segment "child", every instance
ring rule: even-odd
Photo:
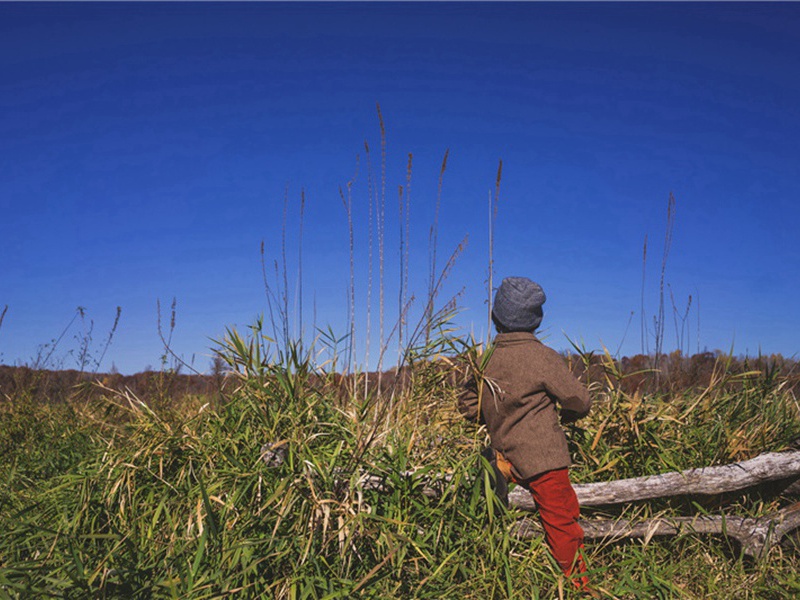
[[[496,293],[491,316],[498,333],[480,386],[472,379],[459,396],[459,411],[468,419],[486,424],[499,468],[509,474],[509,479],[529,489],[537,506],[548,546],[566,576],[577,575],[573,580],[577,587],[589,591],[585,565],[582,559],[583,531],[578,523],[579,505],[568,475],[570,460],[566,438],[558,420],[570,422],[587,415],[592,404],[587,390],[571,373],[560,355],[540,342],[534,335],[543,318],[542,306],[547,299],[541,287],[528,278],[510,277],[503,280]],[[556,408],[556,402],[561,406],[560,415]]]

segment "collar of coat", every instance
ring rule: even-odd
[[[495,338],[495,345],[504,345],[523,342],[529,342],[531,341],[540,342],[532,332],[507,332],[497,334]]]

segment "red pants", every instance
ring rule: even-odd
[[[584,533],[578,522],[579,514],[579,506],[576,494],[570,482],[567,467],[542,473],[519,483],[529,489],[538,508],[540,520],[544,529],[546,542],[552,554],[566,575],[581,574],[587,571],[582,555]],[[578,588],[588,585],[588,578],[584,575],[575,581]]]

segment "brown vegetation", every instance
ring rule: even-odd
[[[132,375],[110,374],[94,374],[72,370],[55,371],[25,367],[0,366],[0,402],[9,398],[26,398],[30,401],[40,403],[63,403],[77,397],[88,398],[101,392],[101,387],[93,384],[100,383],[103,387],[120,391],[129,390],[133,395],[146,401],[153,401],[164,398],[169,398],[171,402],[179,403],[188,396],[200,396],[213,397],[222,393],[225,387],[225,377],[220,375],[187,375],[171,372],[147,371]]]
[[[652,367],[653,357],[641,355],[614,360],[603,354],[568,355],[566,359],[574,373],[586,384],[596,383],[602,387],[613,386],[627,394],[639,393],[685,394],[722,384],[733,389],[748,385],[748,380],[757,381],[766,393],[771,385],[782,385],[787,392],[800,390],[800,368],[796,359],[773,355],[739,358],[708,352],[686,357],[677,351],[659,358],[659,377]],[[119,391],[129,390],[133,395],[147,402],[157,402],[164,399],[179,404],[188,396],[219,397],[232,387],[230,378],[224,374],[209,375],[154,371],[146,371],[132,375],[110,374],[93,374],[72,370],[57,371],[0,365],[0,400],[25,395],[30,401],[46,403],[61,403],[77,397],[87,398],[102,392],[101,387]],[[354,381],[356,388],[385,397],[413,385],[410,366],[383,371],[346,375],[311,376],[309,382],[313,387],[325,393],[336,390],[344,397],[352,392]],[[432,369],[451,385],[458,381],[461,369],[448,362],[441,361],[431,365]]]
[[[639,354],[632,357],[624,357],[619,360],[610,360],[606,354],[589,354],[582,357],[571,355],[566,357],[574,373],[585,383],[598,382],[612,384],[628,395],[636,392],[672,394],[679,393],[690,393],[705,389],[712,385],[724,384],[739,389],[750,380],[757,380],[760,386],[776,385],[780,382],[786,389],[795,391],[800,389],[800,368],[795,358],[784,358],[781,354],[764,355],[753,357],[733,357],[719,352],[705,352],[689,356],[677,351],[659,357],[658,370],[655,370],[653,357]]]

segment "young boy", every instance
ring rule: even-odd
[[[571,373],[560,355],[540,342],[534,335],[543,318],[542,306],[547,298],[538,283],[522,277],[510,277],[503,280],[496,293],[492,315],[498,334],[480,386],[472,379],[459,396],[459,410],[468,420],[486,423],[499,469],[507,473],[510,480],[530,490],[537,506],[548,546],[564,573],[572,577],[577,588],[589,590],[585,564],[582,559],[583,531],[578,523],[579,505],[568,475],[570,460],[565,433],[558,423],[577,420],[589,413],[591,402],[587,390]],[[560,415],[555,404],[561,405]]]

